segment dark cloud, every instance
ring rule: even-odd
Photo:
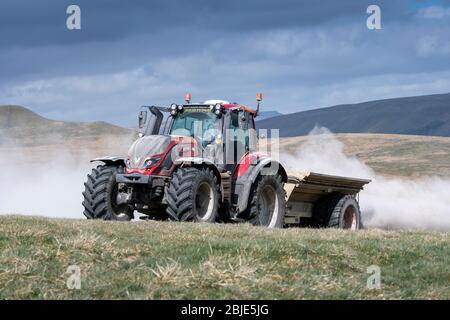
[[[450,68],[450,16],[446,16],[450,1],[427,1],[391,0],[375,1],[382,9],[382,31],[371,31],[366,28],[366,8],[373,0],[319,1],[308,0],[186,1],[53,0],[22,1],[3,0],[0,4],[0,103],[18,103],[25,104],[46,115],[75,120],[105,119],[119,123],[130,123],[131,116],[123,116],[130,108],[150,101],[161,104],[175,101],[187,89],[204,98],[221,97],[238,100],[253,97],[255,91],[265,90],[268,105],[276,106],[283,105],[286,112],[303,108],[399,95],[445,91],[447,72]],[[66,9],[69,4],[79,4],[82,12],[82,31],[66,30]]]
[[[266,30],[304,26],[309,27],[345,18],[363,20],[364,11],[372,1],[350,0],[343,1],[289,0],[280,1],[264,0],[241,1],[236,0],[224,1],[196,0],[187,1],[173,0],[150,1],[146,0],[135,0],[131,2],[116,0],[45,0],[30,1],[20,0],[3,0],[0,5],[0,28],[2,36],[0,42],[3,48],[14,46],[28,47],[42,45],[70,44],[95,41],[108,42],[139,34],[157,33],[162,30],[175,29],[183,29],[185,36],[194,31],[205,30],[219,32],[236,32],[240,33],[253,30]],[[385,9],[386,19],[400,19],[411,13],[406,8],[410,7],[415,1],[397,0],[383,0],[376,2]],[[65,11],[68,6],[74,3],[82,7],[83,32],[68,32],[65,27],[66,16]]]

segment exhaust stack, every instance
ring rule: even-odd
[[[263,95],[262,93],[258,93],[256,94],[257,108],[255,117],[259,115],[260,102],[263,100]]]

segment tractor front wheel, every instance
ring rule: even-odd
[[[114,166],[100,165],[93,169],[85,184],[85,190],[83,193],[84,200],[82,204],[84,208],[84,215],[89,219],[98,219],[109,220],[128,221],[132,219],[134,210],[132,206],[124,202],[125,194],[120,191],[116,182],[116,173],[122,173],[123,168]]]
[[[218,216],[219,198],[219,187],[216,177],[212,171],[208,168],[184,167],[186,168],[178,168],[174,173],[169,186],[167,194],[167,214],[174,219],[178,221],[211,222],[215,222]]]
[[[284,224],[286,205],[286,196],[281,176],[276,174],[274,175],[260,175],[254,183],[251,189],[249,201],[250,201],[247,211],[247,218],[252,224],[272,228],[281,228]]]

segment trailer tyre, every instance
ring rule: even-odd
[[[340,199],[334,208],[331,214],[330,218],[328,222],[328,227],[343,229],[357,230],[361,228],[361,216],[360,209],[359,205],[357,201],[352,195],[346,195]]]
[[[251,189],[249,202],[248,215],[248,219],[252,224],[272,228],[279,228],[283,227],[286,207],[286,195],[281,176],[277,174],[273,175],[260,175],[253,184]]]
[[[220,191],[216,176],[209,168],[185,167],[187,168],[178,168],[174,173],[167,191],[167,214],[174,219],[178,221],[209,222],[215,222],[218,216],[219,196]]]
[[[356,230],[362,228],[360,208],[358,203],[354,196],[350,195],[344,195],[337,193],[335,194],[327,195],[318,201],[313,210],[313,220],[312,227],[325,227],[345,229]]]
[[[128,221],[132,219],[133,217],[134,208],[128,204],[119,202],[120,196],[121,196],[116,181],[116,174],[124,172],[122,167],[100,165],[93,169],[84,185],[86,190],[83,193],[84,200],[82,204],[84,208],[84,215],[89,219],[98,219],[109,220]]]

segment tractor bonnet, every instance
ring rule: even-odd
[[[160,155],[164,153],[167,149],[171,141],[171,137],[162,135],[148,135],[150,136],[145,136],[138,139],[133,143],[129,150],[128,155],[127,167],[132,168],[143,168],[147,166],[146,163],[150,158],[156,155]]]

